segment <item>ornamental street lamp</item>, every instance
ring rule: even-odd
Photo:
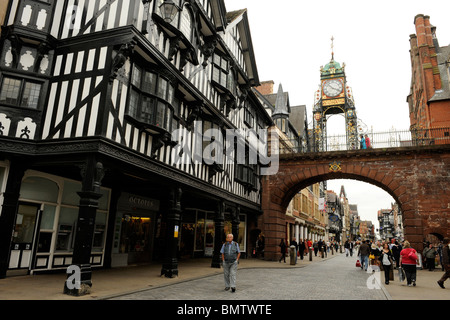
[[[165,0],[160,6],[161,15],[164,20],[168,23],[171,23],[181,9],[181,8],[176,5],[173,1],[174,0]]]

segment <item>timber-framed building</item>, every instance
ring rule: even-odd
[[[219,252],[225,233],[233,232],[244,253],[250,252],[258,234],[258,217],[261,213],[261,163],[237,162],[236,153],[223,148],[223,157],[212,163],[187,152],[198,147],[204,152],[208,145],[203,134],[215,128],[224,134],[226,130],[268,129],[274,124],[251,88],[259,85],[247,11],[227,12],[223,0],[112,0],[67,0],[63,1],[11,0],[5,4],[1,38],[0,73],[0,279],[14,272],[34,273],[53,270],[63,270],[72,265],[81,266],[83,284],[89,287],[92,267],[118,267],[141,262],[162,263],[161,274],[170,277],[178,275],[178,260],[193,257],[211,257],[211,267],[220,267]],[[167,4],[176,4],[175,16],[165,16]],[[252,143],[243,135],[240,140],[250,149]],[[181,140],[186,148],[179,148]]]

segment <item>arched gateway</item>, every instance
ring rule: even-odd
[[[449,237],[450,207],[450,145],[363,150],[301,154],[281,154],[278,174],[263,178],[263,201],[262,206],[263,214],[260,218],[259,224],[266,237],[265,259],[274,260],[279,256],[279,243],[281,238],[286,238],[286,210],[289,203],[296,193],[308,186],[321,181],[335,179],[350,179],[362,181],[380,187],[391,195],[398,203],[403,212],[405,239],[409,240],[414,248],[422,250],[422,243],[427,234],[434,233]]]

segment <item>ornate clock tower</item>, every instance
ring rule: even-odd
[[[320,70],[321,76],[321,84],[315,95],[315,102],[313,112],[313,127],[314,147],[315,151],[323,152],[324,151],[330,151],[327,142],[327,121],[330,116],[342,113],[345,117],[346,129],[346,150],[353,150],[358,148],[358,141],[357,118],[352,91],[348,85],[346,80],[345,69],[345,64],[342,65],[334,60],[334,52],[332,52],[332,57],[330,62],[324,67],[322,66]]]

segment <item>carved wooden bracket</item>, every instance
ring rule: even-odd
[[[210,36],[204,38],[204,43],[200,48],[202,53],[204,57],[203,67],[206,68],[209,59],[213,54],[218,43],[217,36]]]
[[[202,114],[203,110],[202,109],[203,103],[201,102],[197,102],[193,104],[190,104],[189,107],[189,114],[187,117],[186,122],[186,126],[189,131],[192,131],[194,122],[199,119]]]
[[[134,40],[130,42],[125,44],[121,46],[113,60],[112,65],[110,77],[110,81],[112,81],[117,78],[119,71],[123,66],[129,57],[133,54],[134,50],[135,45],[136,47],[136,43]]]
[[[157,156],[157,151],[159,150],[163,147],[167,145],[170,145],[175,146],[177,142],[173,142],[171,134],[169,132],[165,132],[158,135],[154,136],[153,137],[152,147],[151,154],[151,158],[155,159]]]

